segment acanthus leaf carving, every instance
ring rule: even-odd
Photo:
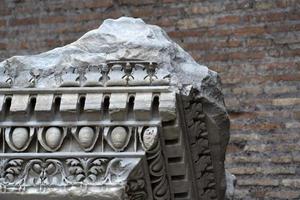
[[[127,181],[126,188],[125,188],[128,200],[143,200],[148,199],[148,198],[150,194],[148,194],[146,182],[145,177],[144,168],[143,168],[140,163],[139,166],[135,167],[137,168],[131,172]]]
[[[10,191],[16,191],[14,190],[23,191],[29,187],[37,188],[38,191],[45,191],[54,186],[72,186],[76,185],[79,186],[83,184],[92,186],[96,185],[99,186],[125,184],[126,180],[130,173],[141,160],[137,158],[130,158],[126,159],[122,158],[115,158],[111,159],[107,158],[73,158],[59,159],[53,158],[39,159],[41,158],[25,159],[17,158],[15,159],[2,159],[0,163],[1,172],[0,181],[0,188]]]
[[[160,142],[158,135],[158,131],[157,127],[139,127],[138,130],[140,139],[146,151],[146,155],[147,159],[151,182],[153,197],[154,200],[162,200],[169,199],[171,198],[170,193],[170,189],[165,166],[165,161],[162,154],[162,150]]]

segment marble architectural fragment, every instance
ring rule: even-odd
[[[105,20],[99,28],[88,32],[71,44],[36,55],[26,56],[15,56],[0,63],[0,199],[101,199],[114,200],[118,199],[139,200],[224,200],[226,185],[224,166],[225,152],[229,137],[229,120],[224,104],[218,74],[195,62],[192,57],[168,37],[164,31],[157,26],[145,24],[141,19],[123,17],[115,20],[111,19]]]

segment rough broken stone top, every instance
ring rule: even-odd
[[[76,41],[70,44],[37,55],[21,56],[14,56],[0,63],[0,87],[5,88],[52,88],[68,86],[87,87],[104,86],[128,86],[171,85],[180,90],[184,91],[189,90],[192,86],[200,91],[204,81],[209,79],[216,82],[217,76],[215,72],[209,70],[207,67],[197,64],[190,55],[168,37],[166,33],[158,26],[146,24],[143,20],[134,18],[124,17],[115,20],[111,19],[105,20],[101,26],[97,29],[89,31]]]

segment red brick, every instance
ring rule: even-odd
[[[228,55],[224,54],[214,53],[213,54],[209,54],[202,57],[200,58],[204,61],[224,61],[228,60]]]
[[[258,179],[239,179],[237,180],[237,184],[243,186],[250,186],[254,185],[265,186],[278,186],[279,184],[279,180],[268,178],[262,178]]]
[[[263,17],[262,18],[260,21],[260,22],[269,21],[269,22],[278,21],[284,20],[286,16],[289,16],[289,13],[281,12],[277,12],[279,13],[269,13],[267,14]]]
[[[252,175],[257,173],[256,168],[257,167],[235,167],[237,168],[232,168],[228,169],[232,174],[237,175]]]
[[[198,0],[162,0],[162,3],[178,3],[189,2],[187,3],[194,2],[198,2]]]
[[[238,40],[229,40],[225,42],[220,44],[220,47],[240,47],[242,44],[242,42]]]
[[[201,27],[205,28],[208,27],[213,27],[215,24],[215,19],[211,17],[207,16],[209,17],[193,18],[187,18],[181,19],[177,21],[176,26],[177,27],[181,29],[193,29]]]
[[[2,21],[0,18],[0,27],[5,26],[6,26],[6,20],[3,19]]]
[[[54,16],[51,20],[51,17],[48,18],[50,18],[48,23],[50,23],[51,23],[57,20],[59,24],[59,21],[62,21],[62,23],[64,19],[65,23],[67,20],[66,18],[72,22],[81,22],[91,20],[97,19],[103,16],[103,14],[101,13],[97,13],[97,12],[95,13],[82,13],[75,15],[71,17],[67,16],[64,16],[63,19],[59,19],[59,18],[63,16]],[[43,24],[43,20],[47,20],[47,18],[43,19],[42,18],[42,22]],[[44,22],[45,23],[47,23],[47,22],[48,21]]]
[[[172,27],[174,23],[174,20],[173,20],[169,18],[163,18],[159,20],[158,19],[156,24],[159,26],[166,27]]]
[[[280,25],[268,24],[266,25],[266,29],[267,33],[272,34],[276,33],[277,32],[284,32],[299,31],[300,29],[300,24],[285,24],[281,23]]]
[[[38,24],[39,21],[38,18],[24,18],[20,19],[12,19],[9,21],[9,25],[12,26],[20,26],[29,25]]]
[[[217,29],[213,28],[215,29],[210,29],[207,31],[206,32],[207,35],[212,36],[228,36],[232,35],[233,32],[232,29]]]
[[[293,11],[287,14],[287,18],[291,20],[299,20],[300,18],[300,14],[297,10],[293,10]]]
[[[240,17],[238,16],[223,16],[225,17],[221,17],[217,18],[217,24],[235,24],[240,22]]]
[[[0,31],[0,37],[6,37],[7,33],[7,31]]]
[[[248,27],[238,28],[234,30],[233,29],[233,34],[239,36],[245,36],[258,35],[266,33],[266,31],[264,27],[260,26],[252,26],[254,27],[249,26]]]
[[[283,190],[279,191],[271,191],[266,193],[266,196],[272,198],[286,199],[290,200],[294,199],[296,200],[300,198],[300,191],[286,190]]]
[[[257,199],[265,199],[265,196],[267,191],[264,189],[254,189],[256,190],[251,190],[251,196],[256,198]]]
[[[1,43],[0,41],[0,50],[5,50],[7,48],[7,44],[5,43]]]
[[[41,23],[46,24],[53,24],[62,23],[66,22],[66,16],[48,16],[46,17],[41,19]]]
[[[259,86],[250,86],[248,87],[239,87],[233,88],[233,94],[237,95],[242,94],[247,94],[247,93],[255,95],[261,94],[263,91],[263,89]]]
[[[274,1],[257,1],[254,5],[256,9],[267,10],[267,9],[276,8],[276,2]]]
[[[273,62],[262,65],[264,66],[262,67],[270,70],[272,69],[287,68],[294,68],[298,66],[300,64],[296,62],[286,61],[284,62]]]
[[[189,43],[183,46],[186,48],[190,50],[206,50],[210,49],[227,48],[233,48],[240,47],[242,45],[241,41],[237,40],[229,40],[225,41],[210,41],[194,43]]]
[[[246,60],[250,59],[253,60],[257,59],[261,59],[265,56],[264,53],[265,52],[233,52],[235,53],[230,53],[228,56],[229,59],[234,60]]]
[[[215,2],[207,5],[203,4],[197,4],[199,3],[194,4],[186,9],[187,14],[188,13],[195,14],[202,14],[214,13],[218,13],[225,9],[224,5],[218,2]]]
[[[254,118],[258,115],[252,112],[231,112],[230,114],[229,112],[230,119],[242,119],[240,118],[250,119]]]
[[[250,22],[271,22],[284,20],[286,16],[290,15],[289,14],[285,12],[270,12],[272,13],[256,14],[251,14],[243,16],[243,21]]]
[[[300,48],[298,49],[291,49],[283,51],[283,53],[281,55],[285,57],[291,57],[300,56]]]
[[[153,15],[153,10],[149,9],[142,9],[144,10],[138,9],[136,9],[132,11],[132,16],[137,17],[148,17]]]
[[[190,43],[186,45],[184,45],[184,47],[190,50],[207,50],[215,46],[210,42],[204,42],[202,43]]]
[[[6,16],[11,15],[12,11],[12,9],[10,9],[4,6],[7,6],[2,4],[4,3],[2,1],[1,3],[0,12],[0,16]]]
[[[248,39],[246,43],[247,47],[256,47],[260,46],[262,47],[269,46],[273,43],[271,43],[271,40],[267,39],[259,39],[255,38],[252,38]]]
[[[270,76],[270,80],[277,81],[300,81],[300,73],[298,74],[290,74],[284,75]]]
[[[59,40],[55,39],[48,39],[47,41],[46,39],[47,46],[51,48],[58,47],[56,46],[61,46],[61,42]],[[68,43],[70,43],[69,41]]]
[[[205,32],[205,30],[175,30],[177,31],[172,31],[168,33],[170,36],[175,38],[180,37],[199,37],[204,36]]]
[[[91,0],[93,1],[89,0],[82,1],[84,2],[84,7],[96,9],[95,8],[109,7],[113,5],[113,1],[111,0],[105,0],[97,1]]]
[[[294,105],[300,104],[300,98],[279,98],[277,99],[273,99],[272,103],[274,104],[272,105],[279,106]]]
[[[253,124],[249,125],[241,124],[240,125],[234,124],[231,125],[231,129],[234,130],[236,129],[237,130],[241,129],[245,130],[249,129],[247,130],[270,130],[277,129],[281,127],[281,125],[276,123],[262,123],[260,124],[256,123],[258,124]]]
[[[289,154],[287,155],[277,156],[277,155],[271,158],[271,162],[276,163],[280,163],[278,164],[285,163],[291,163],[293,160],[292,156]]]
[[[257,164],[261,163],[266,160],[265,159],[261,157],[250,155],[252,156],[247,156],[241,155],[237,156],[228,152],[228,154],[226,158],[226,162],[229,163],[234,163],[246,165],[241,167],[242,166],[236,167],[239,168],[247,167],[248,164]],[[226,168],[230,171],[231,171],[231,168]]]
[[[22,41],[20,42],[19,43],[19,48],[22,49],[29,49],[29,45],[30,46],[27,42]]]
[[[183,12],[184,14],[184,9],[179,7],[171,8],[164,8],[156,9],[152,7],[151,10],[152,8],[152,15],[161,16],[166,16],[164,17],[173,16],[177,16],[182,14]]]
[[[120,4],[123,5],[121,4],[132,5],[142,5],[155,3],[155,0],[142,0],[144,1],[136,0],[119,0]]]
[[[234,153],[243,152],[243,149],[242,149],[236,145],[232,144],[229,144],[227,147],[227,148],[226,152],[229,153]]]

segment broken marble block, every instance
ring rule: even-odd
[[[99,28],[88,32],[73,43],[37,55],[12,57],[0,63],[0,147],[0,200],[23,199],[96,199],[115,200],[119,199],[142,200],[224,200],[226,186],[224,166],[225,152],[229,137],[229,120],[223,101],[218,74],[195,62],[192,57],[168,37],[164,31],[157,26],[145,24],[141,19],[123,17],[115,20],[111,19],[105,20]]]

